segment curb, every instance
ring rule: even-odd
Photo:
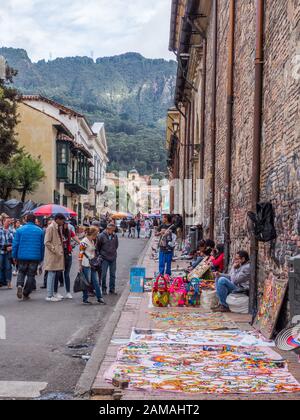
[[[94,348],[90,358],[75,388],[74,395],[80,398],[86,398],[90,396],[92,387],[101,365],[105,357],[107,349],[108,348],[115,330],[127,301],[130,294],[130,288],[129,284],[125,288],[113,312],[107,321]],[[152,244],[152,237],[145,247],[138,261],[137,265],[141,265],[148,251]]]

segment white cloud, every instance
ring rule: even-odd
[[[160,57],[173,58],[168,51],[169,24],[171,0],[51,0],[0,0],[0,37],[2,46],[8,46],[26,49],[30,57],[35,61],[43,58],[48,59],[51,51],[53,57],[80,55],[89,55],[93,51],[95,57],[114,55],[130,51],[139,52],[147,57],[156,58]]]

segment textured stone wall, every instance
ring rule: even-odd
[[[278,277],[287,278],[288,258],[298,253],[300,248],[300,122],[299,96],[300,94],[300,75],[297,71],[297,62],[299,62],[300,46],[300,1],[288,0],[276,1],[276,8],[271,0],[267,1],[265,30],[264,106],[261,187],[261,200],[269,200],[273,203],[276,213],[276,228],[279,235],[274,250],[270,250],[270,245],[260,247],[260,279],[263,280],[267,272],[274,271]]]
[[[300,95],[300,26],[300,2],[295,0],[267,0],[265,14],[265,52],[263,110],[263,134],[261,172],[261,201],[272,201],[276,214],[276,226],[279,235],[274,250],[270,250],[270,245],[260,246],[259,255],[259,278],[261,283],[271,270],[287,280],[287,261],[289,257],[297,254],[300,249],[300,131],[299,99]],[[252,150],[254,119],[255,48],[256,26],[256,0],[251,0],[236,1],[234,81],[233,133],[232,146],[231,223],[231,255],[240,249],[250,250],[250,241],[247,223],[247,213],[251,208]],[[229,0],[223,0],[219,2],[218,33],[217,113],[216,174],[215,240],[224,241],[224,182],[225,168],[227,64],[229,17]],[[212,35],[213,23],[211,19],[207,32],[208,45],[207,65],[205,148],[205,220],[204,227],[207,235],[209,225],[211,162],[211,114],[213,39]]]

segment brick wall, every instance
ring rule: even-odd
[[[300,3],[296,0],[267,0],[265,14],[265,49],[263,134],[261,176],[261,201],[271,200],[275,207],[278,238],[275,249],[272,254],[269,245],[259,247],[259,277],[262,281],[272,269],[278,276],[287,277],[287,260],[289,256],[296,255],[300,248],[300,160],[299,75],[296,71],[300,53]],[[239,249],[250,249],[249,235],[247,225],[247,213],[251,208],[252,150],[254,115],[254,89],[256,14],[256,0],[243,0],[236,3],[234,86],[231,205],[231,253],[233,254]],[[218,35],[217,115],[216,178],[215,238],[219,241],[224,241],[224,194],[226,119],[227,55],[229,21],[229,0],[219,0]],[[213,42],[212,35],[212,18],[207,30],[208,47],[207,56],[207,81],[205,143],[205,215],[204,228],[207,234],[209,226],[211,159],[211,110]]]
[[[300,246],[300,174],[299,99],[300,91],[299,86],[300,78],[297,79],[295,72],[296,55],[300,53],[299,49],[300,37],[300,3],[293,0],[276,1],[276,7],[272,6],[275,2],[267,1],[265,28],[265,60],[264,83],[264,107],[261,185],[261,200],[271,200],[276,210],[276,228],[279,236],[274,251],[270,252],[270,246],[260,246],[260,280],[271,270],[278,276],[287,278],[287,259],[299,252]]]

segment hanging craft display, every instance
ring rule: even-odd
[[[105,379],[110,382],[119,378],[126,378],[130,390],[139,390],[193,394],[260,394],[293,393],[300,392],[300,385],[289,372],[285,361],[269,349],[249,348],[225,346],[196,346],[173,344],[159,344],[151,345],[147,343],[131,343],[119,351],[117,360],[105,374]]]
[[[237,329],[237,325],[232,321],[228,318],[226,314],[218,313],[202,313],[197,311],[183,310],[177,310],[173,309],[169,310],[151,311],[149,314],[151,319],[155,321],[155,325],[157,329],[180,328],[185,329],[212,330],[216,330]]]
[[[265,282],[263,296],[260,302],[259,307],[258,313],[255,322],[255,327],[267,338],[272,338],[280,313],[284,299],[287,290],[288,282],[277,279],[271,272]]]
[[[273,347],[275,346],[274,342],[268,341],[258,334],[250,333],[243,331],[235,330],[221,331],[199,330],[186,330],[180,329],[158,330],[150,330],[133,328],[131,339],[132,342],[163,343],[170,343],[198,345],[226,345],[250,347],[251,346]]]

